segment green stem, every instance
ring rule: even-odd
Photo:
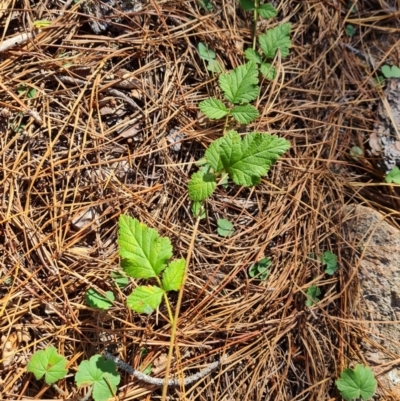
[[[182,285],[179,291],[177,303],[175,311],[175,315],[172,321],[171,334],[167,363],[165,372],[165,376],[162,394],[162,401],[166,401],[167,399],[168,383],[171,365],[172,357],[173,350],[175,345],[176,333],[180,310],[182,303],[185,283],[187,278],[188,269],[190,262],[191,256],[193,251],[195,239],[197,232],[200,220],[200,215],[196,220],[194,227],[192,236],[186,260],[185,270],[182,282]]]
[[[164,299],[167,307],[168,315],[172,326],[174,319],[172,312],[171,306],[168,298],[167,293],[165,290],[163,293]],[[163,288],[162,283],[159,277],[156,277],[158,284],[160,288]]]

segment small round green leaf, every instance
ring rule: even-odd
[[[127,299],[127,306],[134,311],[138,313],[144,313],[149,314],[160,305],[164,291],[160,288],[156,286],[139,286],[131,293]]]
[[[234,230],[233,225],[229,220],[223,219],[218,219],[217,224],[218,228],[217,229],[218,234],[223,237],[228,237],[232,235],[233,235]]]
[[[33,373],[36,379],[38,380],[45,376],[45,382],[48,384],[52,384],[65,377],[68,372],[66,368],[68,362],[63,356],[59,355],[55,347],[47,347],[45,350],[37,351],[31,358],[27,366],[27,371]]]
[[[381,69],[382,72],[386,79],[387,78],[400,78],[400,68],[396,66],[389,67],[391,66],[388,65],[384,65]]]
[[[115,395],[117,390],[117,387],[120,381],[120,375],[116,370],[116,363],[110,360],[106,360],[100,355],[94,355],[88,360],[82,361],[75,376],[75,379],[77,386],[93,385],[93,390],[92,394],[95,401],[106,401]]]
[[[398,166],[395,166],[386,176],[385,178],[386,182],[391,183],[400,184],[400,170]]]
[[[340,378],[336,381],[336,385],[340,392],[342,396],[345,400],[352,400],[360,397],[364,400],[368,400],[374,395],[376,388],[377,383],[374,376],[373,372],[370,368],[360,364],[357,364],[354,370],[349,368],[344,370],[341,374]]]

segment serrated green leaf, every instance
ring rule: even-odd
[[[251,61],[257,64],[261,64],[262,63],[262,59],[260,55],[254,50],[255,49],[249,48],[245,50],[244,55],[245,53],[245,58],[249,61]]]
[[[162,279],[162,283],[164,291],[177,291],[181,288],[185,271],[186,262],[185,259],[179,259],[171,262],[164,271]]]
[[[218,234],[223,237],[229,237],[233,235],[234,231],[233,225],[229,220],[223,219],[218,219],[217,224],[218,228],[217,229]]]
[[[150,314],[160,305],[164,291],[160,288],[156,286],[137,286],[127,299],[127,306],[134,311],[138,313],[143,313]]]
[[[110,360],[106,360],[100,355],[93,355],[90,359],[81,362],[75,375],[75,379],[77,386],[81,386],[92,385],[93,387],[92,396],[95,401],[106,401],[115,395],[117,390],[117,387],[120,381],[120,375],[116,370],[116,363]]]
[[[199,103],[199,107],[203,114],[205,114],[208,118],[213,119],[219,119],[225,116],[229,113],[229,111],[226,107],[223,102],[217,99],[213,98],[209,98]]]
[[[220,63],[216,60],[210,60],[208,63],[207,70],[211,72],[218,73],[222,71],[223,70]]]
[[[395,166],[386,176],[385,178],[386,182],[391,183],[400,184],[400,170],[398,166]]]
[[[264,133],[251,133],[246,135],[243,140],[236,131],[229,131],[224,137],[220,138],[213,143],[206,152],[205,156],[207,160],[213,168],[218,167],[221,163],[223,168],[237,185],[248,186],[256,185],[260,182],[260,178],[267,173],[271,165],[290,148],[289,142],[282,138],[272,135]]]
[[[48,384],[52,384],[65,377],[68,372],[66,368],[68,363],[66,359],[58,353],[55,347],[50,346],[43,350],[37,351],[31,358],[27,366],[27,371],[33,373],[36,379],[39,380],[45,375],[45,382]]]
[[[224,73],[219,76],[219,84],[224,93],[226,98],[233,104],[247,103],[256,99],[259,95],[258,78],[258,71],[254,62],[250,62],[239,66],[229,73]]]
[[[258,6],[260,7],[257,10],[259,14],[262,18],[269,19],[274,17],[277,15],[277,11],[273,5],[272,5],[268,3]]]
[[[192,201],[203,201],[211,196],[214,191],[216,187],[216,179],[215,175],[210,173],[206,173],[202,171],[200,171],[193,174],[188,184],[188,188],[189,196]]]
[[[345,31],[347,36],[351,37],[355,35],[356,31],[356,30],[353,25],[349,24],[348,23],[345,27]]]
[[[370,399],[375,393],[377,382],[371,369],[370,368],[360,364],[357,364],[354,370],[352,369],[345,369],[341,374],[340,378],[336,381],[336,385],[344,399],[349,400],[355,399],[360,397],[364,400]]]
[[[269,30],[264,34],[259,36],[259,43],[262,50],[266,58],[270,59],[274,58],[277,51],[279,49],[282,57],[285,57],[289,55],[289,49],[291,45],[290,34],[291,23],[285,23]]]
[[[254,0],[239,0],[239,2],[244,11],[250,11],[255,9],[255,5]]]
[[[381,69],[382,72],[385,78],[400,78],[400,68],[396,66],[389,67],[391,66],[387,65],[384,65]]]
[[[118,239],[119,247],[119,253],[122,259],[121,265],[126,274],[131,277],[138,278],[148,278],[158,276],[166,266],[168,260],[172,255],[172,247],[169,239],[165,237],[160,237],[157,231],[126,215],[121,215],[119,221],[119,235]]]
[[[248,124],[256,119],[259,115],[259,113],[257,109],[253,106],[249,104],[245,104],[247,105],[242,105],[236,106],[231,110],[231,114],[235,120],[242,124]]]
[[[310,286],[307,291],[306,293],[307,297],[306,303],[305,301],[306,306],[310,307],[318,302],[319,300],[318,296],[321,295],[321,290],[315,285]]]
[[[269,80],[273,80],[276,76],[276,70],[274,66],[271,65],[273,64],[267,63],[262,63],[260,67],[260,71],[261,73],[265,78]]]
[[[114,294],[110,291],[105,292],[106,296],[104,296],[94,289],[90,288],[86,293],[85,296],[86,302],[88,306],[104,310],[111,308],[115,299],[115,298]]]
[[[337,259],[337,255],[329,251],[325,251],[322,256],[321,258],[321,262],[325,265],[326,265],[325,273],[331,275],[332,275],[336,272],[338,268]]]
[[[195,218],[199,217],[200,219],[201,220],[205,218],[206,218],[206,213],[205,208],[203,202],[198,201],[194,201],[192,205],[191,210]]]
[[[124,272],[120,271],[112,271],[110,275],[111,277],[119,288],[124,289],[129,283],[129,279],[125,274]]]
[[[201,42],[199,42],[198,46],[198,50],[200,58],[206,61],[214,60],[216,56],[215,52],[211,49],[209,49],[206,45]]]

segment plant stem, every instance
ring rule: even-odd
[[[253,50],[256,50],[256,46],[257,30],[258,11],[259,5],[259,0],[255,0],[254,3],[254,7],[255,7],[253,15]]]
[[[175,315],[172,321],[171,334],[168,356],[166,368],[165,373],[165,378],[163,386],[162,395],[162,401],[166,401],[167,399],[168,383],[171,365],[173,349],[174,349],[177,327],[183,296],[185,284],[187,278],[188,268],[193,250],[196,236],[200,220],[200,215],[196,220],[193,231],[191,240],[186,259],[185,271],[183,276],[182,285],[179,291],[177,303],[175,311]]]
[[[169,301],[168,296],[166,291],[164,291],[163,295],[167,308],[168,314],[170,321],[171,325],[173,324],[174,318],[172,312],[171,306]],[[159,277],[156,277],[159,287],[162,288],[162,283]]]

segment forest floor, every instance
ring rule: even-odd
[[[89,8],[96,9],[96,1],[65,2],[54,0],[0,0],[0,43],[12,38],[8,48],[0,47],[0,331],[2,338],[0,385],[2,400],[63,399],[56,390],[25,371],[32,353],[52,344],[69,362],[69,376],[57,384],[68,400],[84,396],[87,389],[76,389],[73,375],[81,361],[107,349],[138,370],[151,365],[151,376],[163,378],[172,328],[164,305],[151,315],[134,314],[125,303],[137,280],[121,290],[110,276],[121,269],[117,242],[119,215],[129,214],[171,240],[175,257],[186,258],[195,223],[186,186],[207,146],[222,135],[225,123],[209,120],[199,112],[198,103],[209,97],[219,97],[218,74],[209,72],[197,49],[200,42],[212,49],[226,72],[244,63],[244,50],[252,45],[252,12],[244,12],[235,0],[176,0],[143,2],[132,12],[126,12],[116,3],[108,16],[89,14]],[[400,55],[398,40],[400,6],[397,1],[359,0],[353,6],[345,0],[273,1],[279,15],[271,20],[259,20],[256,32],[261,33],[282,23],[290,21],[292,46],[288,57],[274,59],[278,74],[273,81],[262,80],[260,95],[254,103],[261,116],[247,127],[235,127],[240,132],[268,132],[287,139],[292,146],[255,188],[220,187],[206,203],[207,217],[200,222],[184,291],[177,333],[178,354],[173,357],[171,374],[188,376],[228,354],[222,365],[201,380],[189,386],[168,389],[170,400],[341,400],[334,383],[341,371],[355,361],[363,363],[361,345],[369,326],[360,321],[359,251],[343,232],[342,215],[344,205],[357,202],[389,215],[392,224],[399,227],[400,217],[397,189],[385,183],[383,172],[369,152],[369,135],[373,132],[378,104],[384,96],[384,87],[373,81],[384,64],[399,65]],[[161,389],[142,382],[121,371],[118,400],[161,400]],[[86,304],[86,292],[91,288],[99,292],[112,291],[116,297],[111,308],[104,312]],[[248,268],[266,256],[272,260],[267,280],[251,279]],[[330,277],[318,259],[327,250],[338,256],[338,271]],[[235,230],[230,238],[217,235],[217,220],[222,217],[233,222]],[[313,284],[320,289],[319,301],[308,307],[306,293]],[[394,400],[394,395],[380,385],[381,399]],[[350,154],[352,147],[359,147],[361,155],[355,158]],[[173,308],[178,298],[173,292],[169,299]]]

